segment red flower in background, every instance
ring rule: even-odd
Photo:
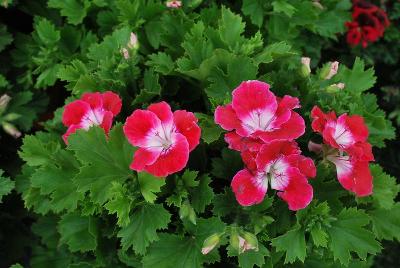
[[[353,7],[352,22],[346,22],[346,26],[348,29],[347,37],[347,41],[351,46],[355,46],[361,43],[362,46],[365,47],[370,43],[377,41],[381,37],[383,36],[385,30],[390,24],[390,23],[385,12],[377,6],[363,0],[353,0]]]
[[[344,188],[355,193],[358,196],[366,196],[372,194],[373,183],[372,185],[373,178],[369,169],[369,162],[374,160],[371,145],[367,142],[368,134],[368,129],[362,117],[357,115],[348,116],[347,114],[340,115],[338,118],[334,112],[325,113],[315,106],[311,112],[313,130],[321,134],[325,145],[320,145],[310,142],[309,146],[310,150],[318,153],[325,149],[326,159],[335,164],[337,172],[337,176],[340,183]]]
[[[66,105],[62,117],[62,121],[65,126],[68,127],[67,132],[62,136],[66,144],[68,143],[67,138],[78,129],[83,129],[88,130],[92,125],[97,125],[103,128],[107,135],[111,127],[113,118],[120,112],[122,105],[122,101],[118,95],[110,91],[103,93],[86,93],[82,95],[81,99],[72,102]]]
[[[189,152],[193,150],[199,143],[201,131],[197,124],[197,119],[193,113],[182,110],[178,110],[172,113],[170,106],[165,102],[160,102],[149,106],[147,110],[135,110],[127,119],[123,128],[125,135],[131,144],[140,148],[135,153],[130,168],[137,171],[142,171],[144,170],[157,177],[164,177],[181,170],[186,166],[189,156]]]

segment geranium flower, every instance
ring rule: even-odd
[[[178,110],[172,113],[170,106],[165,102],[160,102],[149,106],[147,110],[135,110],[127,119],[123,129],[126,136],[131,144],[140,148],[135,153],[130,168],[137,171],[146,171],[158,177],[163,177],[181,170],[186,166],[189,156],[189,152],[193,150],[199,143],[201,131],[197,124],[197,119],[193,113],[182,110]]]
[[[316,173],[316,169],[312,160],[301,155],[301,152],[296,142],[284,140],[275,140],[262,146],[256,156],[246,158],[246,168],[238,172],[234,177],[232,181],[231,186],[238,202],[243,206],[248,206],[261,203],[265,196],[269,185],[273,189],[279,191],[278,196],[288,203],[290,210],[298,210],[304,208],[311,202],[313,195],[313,190],[306,177],[315,177]]]
[[[228,136],[227,140],[231,139],[230,135],[238,135],[242,137],[262,140],[264,142],[269,142],[276,139],[294,140],[303,134],[305,130],[305,124],[303,119],[300,115],[293,111],[294,108],[300,107],[298,99],[290,96],[285,96],[281,98],[276,97],[269,89],[270,86],[266,83],[259,81],[254,80],[242,82],[232,93],[232,103],[225,106],[218,106],[215,112],[215,122],[224,129],[232,132],[227,134]]]
[[[182,7],[182,3],[183,2],[179,1],[173,0],[175,1],[168,1],[166,2],[166,6],[169,8],[178,8]]]
[[[368,129],[362,117],[357,115],[348,116],[346,113],[337,118],[335,113],[331,112],[326,114],[319,108],[316,105],[311,112],[313,130],[321,134],[323,138],[325,145],[320,145],[310,142],[309,146],[310,150],[319,153],[323,153],[327,160],[335,164],[339,181],[344,188],[355,193],[358,196],[365,196],[372,193],[372,177],[369,168],[369,162],[374,160],[371,145],[367,142],[368,134]]]
[[[363,47],[366,47],[369,43],[377,41],[381,37],[383,36],[385,30],[390,24],[387,15],[383,10],[376,6],[366,1],[360,0],[354,0],[353,3],[353,11],[352,16],[353,20],[345,24],[348,29],[347,37],[347,41],[351,46],[355,46],[361,43]]]
[[[120,112],[122,106],[122,102],[119,96],[111,91],[108,91],[104,93],[95,92],[97,93],[87,93],[83,94],[80,100],[76,100],[66,105],[62,117],[62,121],[65,126],[68,127],[67,132],[62,136],[66,144],[68,143],[68,137],[78,129],[83,129],[88,130],[92,125],[97,125],[104,129],[104,130],[107,135],[111,127],[113,118]]]

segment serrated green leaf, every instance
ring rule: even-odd
[[[297,259],[304,263],[306,255],[306,247],[305,236],[304,231],[299,227],[297,227],[280,236],[273,239],[271,245],[276,247],[276,251],[281,251],[286,252],[286,255],[284,263],[294,263]]]
[[[45,143],[36,136],[30,135],[26,135],[23,140],[23,144],[21,147],[21,151],[19,151],[19,156],[30,166],[38,166],[46,164],[49,160],[49,156],[51,155],[60,148],[60,144],[56,142],[52,142],[52,141]]]
[[[246,251],[238,256],[239,266],[242,268],[252,268],[256,266],[260,267],[261,268],[265,263],[265,257],[269,256],[269,252],[266,247],[263,246],[265,245],[259,244],[258,251],[250,250]]]
[[[86,0],[81,1],[73,0],[65,0],[61,1],[55,0],[49,0],[47,5],[51,8],[55,8],[60,9],[60,11],[61,15],[67,17],[68,24],[69,23],[75,25],[81,24],[83,20],[86,16],[86,13],[89,6],[90,6],[90,2]]]
[[[222,41],[226,43],[231,50],[235,49],[240,39],[239,38],[244,31],[245,27],[245,24],[240,16],[235,14],[227,8],[223,6],[221,10],[221,18],[219,22],[219,29],[218,27],[220,38],[221,36]]]
[[[279,58],[284,57],[296,55],[296,54],[292,49],[292,48],[289,44],[284,41],[280,42],[271,44],[265,47],[262,52],[261,52],[254,57],[256,64],[265,63],[270,63]]]
[[[157,232],[157,230],[163,229],[167,228],[171,216],[165,208],[160,204],[145,204],[136,211],[132,216],[130,220],[131,221],[128,226],[124,227],[118,232],[117,236],[121,238],[121,241],[123,250],[127,250],[128,248],[132,247],[135,252],[139,254],[144,255],[148,246],[153,242],[159,239]]]
[[[220,158],[213,158],[212,161],[212,170],[211,172],[215,177],[224,179],[231,180],[236,173],[241,169],[243,168],[243,162],[241,158],[239,153],[235,151],[227,149],[228,148],[223,148],[222,153],[221,152],[222,157]]]
[[[188,169],[187,168],[181,178],[185,186],[185,187],[189,188],[191,187],[195,187],[199,185],[199,181],[196,180],[198,173],[198,171],[191,171]]]
[[[161,93],[161,87],[159,83],[159,75],[155,73],[154,73],[153,69],[150,69],[145,71],[144,76],[144,87],[140,92],[135,98],[133,102],[133,105],[143,105],[143,104],[148,102],[156,96],[159,96]]]
[[[133,201],[126,189],[122,184],[115,182],[112,185],[110,194],[111,198],[105,205],[105,207],[111,214],[116,213],[118,220],[117,224],[120,226],[125,226],[129,224],[130,220],[129,216],[131,209],[132,203]]]
[[[60,39],[60,31],[56,29],[55,25],[50,21],[45,18],[39,18],[35,25],[35,29],[38,36],[43,43],[47,45],[55,45]]]
[[[261,0],[243,0],[242,6],[241,9],[243,13],[244,14],[250,17],[251,22],[259,27],[261,27],[263,22],[264,8],[263,9],[265,1]]]
[[[329,243],[329,247],[333,254],[335,260],[339,260],[342,264],[347,266],[351,257],[350,252],[354,252],[362,259],[366,259],[368,254],[375,254],[381,251],[381,246],[379,242],[375,240],[374,234],[363,227],[369,224],[370,220],[367,214],[361,210],[357,210],[356,208],[346,208],[341,211],[337,217],[337,220],[331,223],[331,228],[328,229],[328,233],[330,237]]]
[[[89,191],[92,201],[101,205],[112,198],[112,194],[110,190],[113,181],[122,183],[128,178],[133,176],[132,172],[129,168],[134,149],[128,142],[123,133],[122,128],[120,124],[113,127],[107,139],[103,129],[98,127],[91,127],[88,131],[80,130],[70,136],[69,139],[68,149],[73,151],[83,165],[79,172],[73,180],[78,187],[78,191],[83,193]]]
[[[153,54],[149,55],[149,59],[146,63],[146,65],[152,67],[155,71],[164,75],[168,75],[172,73],[173,72],[175,68],[175,64],[170,55],[167,54],[163,52],[158,52],[157,54]]]
[[[36,235],[41,237],[41,239],[42,243],[48,247],[53,249],[57,248],[60,236],[57,230],[58,217],[52,216],[46,216],[42,217],[39,217],[37,221],[32,226],[32,232]]]
[[[310,232],[311,236],[315,246],[320,247],[327,247],[328,239],[328,234],[322,229],[317,227],[313,227]]]
[[[384,172],[382,168],[379,165],[375,164],[370,166],[371,173],[374,179],[373,182],[374,185],[372,198],[375,205],[379,208],[390,210],[394,204],[396,198],[400,190],[400,185],[396,184],[396,178],[392,177]]]
[[[3,170],[0,169],[0,204],[2,201],[3,196],[7,195],[8,194],[14,189],[15,185],[14,181],[12,181],[8,178],[3,176]]]
[[[58,230],[61,236],[60,243],[68,245],[69,250],[72,252],[85,252],[95,250],[97,246],[97,239],[98,233],[96,220],[92,217],[87,217],[81,216],[77,213],[73,213],[71,214],[67,214],[62,216],[60,221],[58,225]]]
[[[5,25],[0,25],[0,53],[7,45],[11,44],[12,40],[13,40],[11,34],[8,33]]]
[[[217,194],[214,196],[213,203],[214,208],[213,209],[213,213],[218,216],[225,216],[236,211],[238,204],[232,191],[230,188],[225,188],[225,193],[221,194]]]
[[[161,187],[165,184],[165,179],[163,178],[156,177],[148,173],[144,172],[138,172],[138,179],[140,187],[140,190],[145,200],[150,203],[154,203],[157,197],[156,194],[157,193],[161,191]]]
[[[211,183],[211,178],[210,178],[207,174],[203,175],[199,178],[199,185],[193,189],[191,191],[191,203],[195,211],[199,213],[203,213],[204,212],[207,205],[211,204],[212,201],[214,197],[214,193],[212,189],[209,185],[210,181]]]
[[[280,12],[285,14],[289,17],[293,17],[292,16],[296,11],[297,10],[294,6],[289,3],[289,1],[283,0],[277,0],[272,2],[273,10],[273,11],[278,13]]]
[[[377,238],[379,239],[392,240],[397,239],[395,240],[400,241],[400,203],[396,203],[391,209],[376,209],[369,212],[372,221],[373,227],[373,231]]]
[[[197,113],[195,114],[199,121],[199,125],[202,131],[201,134],[202,139],[208,144],[218,140],[220,136],[223,132],[223,129],[216,124],[213,117],[202,113]]]

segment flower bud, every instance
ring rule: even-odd
[[[329,93],[336,93],[345,88],[345,84],[343,83],[336,83],[338,84],[333,84],[327,87],[326,90]]]
[[[170,8],[180,8],[182,6],[182,2],[180,1],[167,1],[166,4],[167,7]]]
[[[318,1],[320,0],[314,0],[312,3],[314,6],[321,10],[325,9],[324,8],[320,2]]]
[[[3,122],[2,124],[4,131],[15,138],[19,138],[21,136],[21,132],[13,125],[7,122]]]
[[[311,72],[310,65],[310,61],[312,60],[308,57],[302,57],[301,60],[302,65],[300,71],[302,76],[304,77],[308,77]]]
[[[249,250],[253,250],[258,251],[258,241],[255,235],[251,233],[247,232],[243,232],[241,237],[240,235],[239,238],[239,253],[242,253]]]
[[[213,234],[204,240],[202,249],[201,251],[203,255],[205,255],[209,253],[211,251],[217,246],[220,241],[220,236],[218,233],[214,233],[216,234]]]
[[[121,53],[126,60],[128,60],[130,57],[129,52],[126,48],[122,48],[121,51]]]
[[[135,33],[131,32],[130,37],[130,39],[128,45],[127,45],[129,49],[137,49],[139,47],[138,38],[137,40],[137,35]]]
[[[318,154],[322,152],[322,144],[318,144],[311,141],[309,141],[308,146],[308,150],[310,151]]]
[[[5,110],[5,109],[10,101],[11,99],[11,97],[6,94],[3,94],[0,98],[0,109],[1,111]]]
[[[186,201],[186,202],[183,203],[180,209],[180,219],[187,218],[194,224],[196,224],[196,214],[194,210],[190,204],[190,203]]]
[[[336,61],[325,65],[324,66],[321,71],[320,78],[326,80],[330,79],[335,75],[336,75],[338,71],[339,63],[340,62]]]

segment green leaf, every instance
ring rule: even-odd
[[[252,268],[256,266],[261,267],[259,268],[264,267],[265,261],[265,257],[269,256],[269,251],[263,245],[259,243],[259,246],[258,251],[250,250],[238,255],[239,265],[242,268]]]
[[[118,232],[117,236],[121,238],[121,241],[123,250],[128,250],[131,246],[135,252],[142,255],[146,254],[146,248],[153,242],[158,240],[157,230],[163,229],[167,228],[171,216],[165,208],[160,204],[146,204],[141,207],[132,215],[131,220],[128,226],[124,227]]]
[[[297,259],[304,263],[306,255],[306,248],[305,235],[303,230],[298,226],[293,229],[282,235],[272,240],[272,246],[276,247],[276,251],[281,251],[286,252],[286,255],[284,263],[294,263]]]
[[[2,201],[3,196],[7,195],[8,194],[14,189],[15,185],[14,181],[13,181],[8,178],[3,176],[3,170],[0,169],[0,204]]]
[[[379,239],[392,240],[397,239],[395,240],[400,241],[400,203],[396,203],[391,209],[376,209],[369,212],[372,221],[373,227],[373,231],[377,238]]]
[[[195,113],[196,116],[199,120],[199,125],[201,129],[201,136],[204,141],[208,144],[218,140],[220,136],[223,132],[223,129],[214,122],[214,118],[212,116],[200,113]]]
[[[199,185],[199,181],[196,180],[198,173],[198,171],[191,171],[188,169],[187,168],[182,176],[182,180],[186,188],[195,187]]]
[[[225,188],[225,193],[215,195],[213,201],[213,207],[214,205],[213,212],[214,214],[220,216],[225,216],[230,214],[236,212],[236,211],[238,204],[236,199],[231,189],[229,188]]]
[[[55,8],[60,9],[60,11],[61,15],[67,17],[68,24],[69,23],[75,25],[81,24],[84,18],[85,18],[87,14],[87,10],[90,5],[90,2],[86,0],[81,1],[73,0],[66,0],[62,1],[54,0],[49,0],[47,5],[51,8]]]
[[[372,198],[374,203],[378,208],[387,209],[387,210],[391,209],[395,202],[394,201],[398,194],[400,190],[400,185],[396,184],[396,178],[392,177],[384,172],[382,168],[379,165],[375,164],[370,166],[371,173],[374,179],[373,183],[374,183],[373,193]]]
[[[56,29],[55,25],[50,21],[45,18],[40,18],[36,21],[35,28],[36,32],[38,36],[43,43],[47,45],[55,45],[60,39],[60,31]]]
[[[311,229],[310,233],[315,246],[320,247],[327,247],[328,239],[328,235],[323,229],[316,227],[315,227]]]
[[[264,3],[266,3],[262,0],[243,0],[242,6],[241,9],[243,13],[244,14],[250,17],[251,22],[259,27],[261,27],[263,22],[264,10]]]
[[[350,252],[355,252],[360,258],[365,260],[368,254],[375,254],[381,251],[381,246],[379,242],[375,240],[374,234],[363,227],[369,224],[370,220],[367,214],[361,210],[357,210],[356,208],[346,208],[341,211],[337,217],[337,220],[331,223],[331,227],[328,231],[330,237],[329,246],[333,254],[335,260],[339,260],[342,264],[347,266],[350,260],[351,256]]]
[[[69,250],[72,252],[84,252],[88,251],[95,250],[97,246],[97,235],[98,237],[97,223],[93,217],[83,217],[76,213],[68,214],[62,216],[60,221],[58,225],[58,230],[61,236],[60,243],[68,245]]]
[[[284,57],[296,55],[297,54],[293,51],[291,46],[287,43],[283,41],[282,42],[270,44],[263,49],[263,51],[256,55],[254,59],[257,64],[264,63],[270,63],[279,58]]]
[[[239,153],[235,151],[227,149],[228,148],[223,148],[222,151],[222,157],[220,158],[213,158],[212,161],[212,170],[211,172],[215,177],[220,178],[226,179],[230,181],[233,177],[239,170],[243,168],[243,162],[241,158]]]
[[[293,5],[289,4],[288,1],[282,0],[277,0],[272,2],[273,10],[273,11],[278,13],[280,12],[285,14],[289,17],[293,17],[291,16],[295,13],[296,9]]]
[[[36,136],[30,135],[26,135],[23,140],[23,144],[21,147],[21,151],[19,151],[19,156],[30,166],[38,166],[46,164],[49,160],[49,156],[51,155],[60,148],[60,143],[51,141],[49,142],[44,142]]]
[[[45,245],[50,248],[56,249],[58,245],[58,242],[60,238],[60,236],[57,230],[58,217],[54,216],[46,216],[42,217],[39,217],[37,221],[32,225],[32,232],[36,235],[41,237],[41,242]]]
[[[144,172],[138,172],[138,179],[140,187],[140,190],[145,200],[150,203],[154,203],[157,197],[156,194],[157,193],[161,192],[161,188],[165,183],[165,179],[163,178],[156,177],[148,173]]]
[[[230,49],[234,50],[238,45],[240,38],[239,38],[244,31],[245,27],[245,24],[240,16],[235,14],[227,8],[223,6],[221,10],[221,18],[219,22],[219,29],[218,27],[220,38],[221,36],[222,41],[226,43]]]
[[[116,212],[118,220],[117,224],[120,226],[124,226],[128,225],[130,221],[129,214],[131,210],[132,203],[133,201],[126,188],[120,183],[115,182],[112,184],[110,196],[112,196],[110,200],[105,204],[105,208],[112,214]]]
[[[123,133],[122,125],[118,124],[112,128],[107,139],[103,129],[99,127],[91,127],[88,131],[80,130],[70,136],[69,139],[68,149],[74,151],[77,158],[83,164],[78,175],[73,180],[78,187],[78,191],[84,193],[89,191],[93,202],[101,205],[112,198],[112,194],[111,190],[112,182],[117,182],[122,183],[128,178],[133,176],[132,172],[129,167],[133,154],[134,149],[128,142]]]
[[[5,25],[0,25],[0,53],[7,45],[11,44],[13,39],[12,38],[11,34],[8,33]]]
[[[204,212],[207,205],[211,204],[212,201],[214,197],[214,194],[212,189],[209,185],[211,181],[211,179],[206,173],[199,178],[199,185],[193,189],[191,191],[191,202],[192,206],[196,212],[200,213]]]
[[[161,93],[161,87],[159,83],[159,75],[155,73],[154,73],[153,69],[150,69],[145,71],[144,76],[144,87],[140,92],[135,98],[133,102],[133,105],[142,105],[152,100],[155,96],[159,96]]]
[[[340,81],[346,85],[346,90],[355,93],[360,93],[366,90],[371,88],[376,82],[376,78],[374,74],[374,69],[372,68],[365,70],[365,64],[360,58],[356,58],[352,69],[348,69],[348,68],[342,65],[339,66],[339,73],[334,77],[335,81]]]
[[[172,73],[173,72],[175,68],[175,64],[170,55],[167,54],[163,52],[158,52],[157,54],[153,54],[149,55],[149,59],[146,63],[146,65],[152,67],[155,71],[164,75],[168,75]]]

